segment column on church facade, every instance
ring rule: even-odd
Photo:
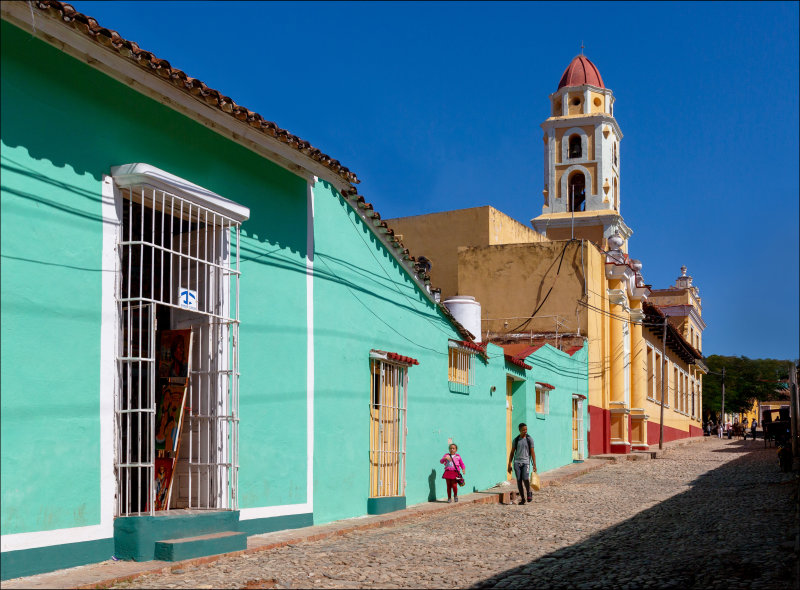
[[[625,362],[625,320],[628,316],[625,301],[624,292],[625,286],[622,280],[615,278],[610,278],[608,282],[609,308],[611,315],[609,323],[609,360],[610,394],[609,408],[610,416],[610,444],[612,453],[626,453],[630,451],[630,446],[628,432],[628,415],[629,411],[625,393],[626,383],[630,376],[625,374],[628,369]]]

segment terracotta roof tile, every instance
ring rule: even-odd
[[[411,365],[419,365],[419,361],[411,357],[401,355],[397,353],[391,352],[387,352],[387,359]]]
[[[515,358],[523,360],[538,350],[546,344],[543,343],[532,345],[526,343],[511,343],[502,345],[506,352],[515,356]]]
[[[486,354],[486,348],[484,343],[484,345],[466,340],[462,341],[454,341],[459,345],[469,349],[474,350],[482,354]]]
[[[555,387],[545,382],[542,382],[536,381],[535,384],[551,390],[554,389],[555,389]]]
[[[527,364],[518,358],[506,353],[504,355],[506,362],[517,366],[530,371],[533,367]]]

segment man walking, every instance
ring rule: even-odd
[[[519,504],[525,504],[527,499],[528,503],[532,501],[532,494],[530,486],[530,473],[529,468],[532,463],[534,473],[536,470],[536,461],[533,440],[527,433],[527,425],[521,422],[518,427],[520,433],[512,442],[508,463],[508,472],[512,472],[512,465],[517,481],[518,489],[520,496]],[[522,490],[524,485],[525,491]]]

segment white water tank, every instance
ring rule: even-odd
[[[443,302],[444,304],[459,323],[475,336],[476,342],[481,342],[481,305],[471,296],[461,295],[449,298]]]

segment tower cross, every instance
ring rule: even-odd
[[[582,40],[581,45],[581,55],[584,55],[584,49],[585,47]]]

